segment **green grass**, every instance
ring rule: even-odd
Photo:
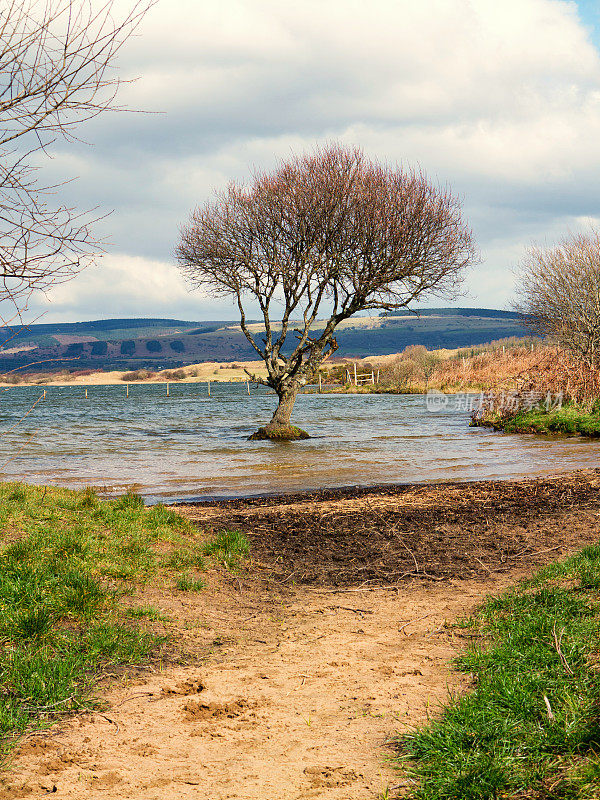
[[[215,536],[211,541],[207,542],[203,545],[203,550],[204,554],[214,557],[224,566],[228,569],[236,569],[239,565],[241,559],[247,555],[249,547],[248,540],[243,534],[238,531],[222,531]]]
[[[145,508],[142,499],[132,493],[113,501],[100,501],[92,490],[78,491],[0,482],[0,761],[4,760],[14,741],[30,726],[48,723],[87,704],[98,672],[115,663],[132,664],[141,662],[156,646],[160,638],[144,629],[142,622],[164,620],[159,610],[147,605],[123,609],[123,596],[133,594],[138,586],[152,580],[166,590],[198,591],[205,585],[198,573],[205,566],[205,558],[227,567],[237,565],[239,557],[248,550],[244,535],[226,531],[207,541],[200,541],[197,527],[162,505]]]
[[[484,420],[484,424],[490,424],[497,429],[501,429],[508,433],[528,433],[547,434],[558,433],[596,438],[600,436],[600,414],[597,408],[591,411],[580,408],[573,404],[566,404],[559,408],[547,410],[543,408],[536,408],[507,417]]]
[[[139,606],[137,607],[132,607],[127,609],[125,613],[127,617],[134,619],[149,619],[155,621],[161,621],[165,622],[170,621],[170,618],[164,614],[158,609],[152,606]]]
[[[182,591],[193,592],[197,592],[202,591],[205,587],[205,582],[200,578],[195,578],[186,573],[184,573],[177,578],[176,583],[176,588]]]
[[[589,800],[600,798],[600,603],[600,545],[594,545],[567,560],[552,565],[496,599],[489,599],[473,617],[463,623],[481,637],[480,642],[457,659],[456,668],[473,676],[473,688],[467,695],[452,699],[439,718],[422,729],[398,738],[398,760],[416,783],[408,797],[421,800],[478,800],[504,798],[574,799]]]

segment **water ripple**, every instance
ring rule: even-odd
[[[84,386],[48,387],[46,400],[39,402],[27,418],[0,439],[0,457],[4,478],[80,486],[97,485],[117,494],[133,486],[148,498],[222,497],[251,495],[339,486],[452,479],[500,478],[546,473],[599,464],[600,443],[576,438],[513,436],[468,427],[468,414],[453,409],[452,399],[440,413],[428,412],[422,396],[304,395],[298,399],[294,420],[314,435],[312,439],[290,445],[247,441],[248,434],[268,420],[276,400],[261,387],[247,395],[245,384],[213,385],[211,399],[196,384],[172,385],[169,399],[160,385],[133,386],[127,399],[122,386],[89,386],[87,401]],[[40,395],[40,387],[12,387],[1,396],[0,430],[7,431],[27,412]]]

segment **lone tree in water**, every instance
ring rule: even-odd
[[[459,200],[446,190],[432,185],[422,173],[391,168],[368,160],[359,149],[333,145],[282,164],[271,174],[258,173],[249,187],[233,183],[213,201],[194,211],[176,250],[179,265],[191,284],[234,299],[238,306],[243,334],[266,365],[267,379],[251,378],[275,390],[280,402],[269,424],[257,431],[252,438],[283,439],[307,438],[307,434],[289,423],[296,396],[324,360],[338,349],[334,332],[339,323],[364,310],[392,310],[404,307],[427,292],[441,293],[453,289],[475,254],[472,234],[462,218]],[[259,305],[265,328],[259,333],[251,331],[247,322],[247,300]],[[320,313],[325,322],[315,325]]]

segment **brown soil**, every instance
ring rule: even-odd
[[[593,523],[600,508],[600,471],[590,470],[567,475],[526,480],[377,487],[372,489],[343,489],[262,499],[224,501],[216,503],[180,506],[181,513],[211,529],[233,528],[245,531],[252,543],[253,570],[282,583],[335,586],[388,585],[414,577],[427,580],[480,578],[548,560],[548,555],[566,545],[573,547],[586,541],[587,531],[576,526],[563,528],[563,517],[572,513]]]
[[[178,644],[180,665],[168,660],[134,677],[123,677],[105,690],[106,709],[85,713],[24,741],[0,790],[0,798],[35,797],[48,793],[71,800],[90,798],[145,800],[192,798],[251,800],[294,799],[361,800],[404,791],[405,779],[387,762],[394,732],[425,721],[446,700],[448,689],[464,689],[467,680],[449,670],[449,660],[468,641],[452,621],[532,569],[599,538],[600,472],[588,471],[568,476],[528,481],[385,488],[183,507],[179,510],[206,528],[243,527],[252,541],[252,556],[246,570],[234,575],[211,573],[209,589],[201,594],[171,594],[152,586],[135,596],[135,603],[153,603],[174,619],[168,627]]]

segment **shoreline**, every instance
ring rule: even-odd
[[[215,376],[211,377],[189,377],[184,379],[170,378],[156,378],[126,381],[119,377],[113,377],[113,373],[105,373],[106,380],[89,380],[89,376],[76,376],[73,380],[39,381],[12,383],[0,381],[0,388],[47,388],[78,387],[87,388],[109,386],[130,386],[147,385],[164,386],[208,384],[220,384],[243,385],[248,383],[253,387],[262,386],[274,395],[274,390],[253,381],[248,377]],[[449,396],[459,394],[480,394],[486,390],[475,386],[453,386],[442,389],[434,385],[428,388],[412,387],[403,389],[385,388],[371,389],[360,386],[347,387],[341,384],[337,385],[331,384],[319,391],[317,384],[310,384],[299,391],[299,395],[364,395],[425,396],[430,391]]]
[[[366,485],[356,484],[286,492],[268,492],[251,495],[231,495],[223,498],[208,496],[206,500],[194,498],[169,501],[165,498],[164,505],[171,508],[177,508],[183,506],[226,509],[231,508],[291,505],[302,503],[362,499],[379,495],[399,496],[417,490],[440,490],[444,489],[457,490],[466,486],[480,485],[485,488],[496,485],[535,482],[557,481],[577,476],[600,475],[600,467],[587,467],[543,474],[525,474],[516,476],[484,479],[476,478],[454,479],[418,482],[414,481]],[[163,502],[158,500],[151,505]]]

